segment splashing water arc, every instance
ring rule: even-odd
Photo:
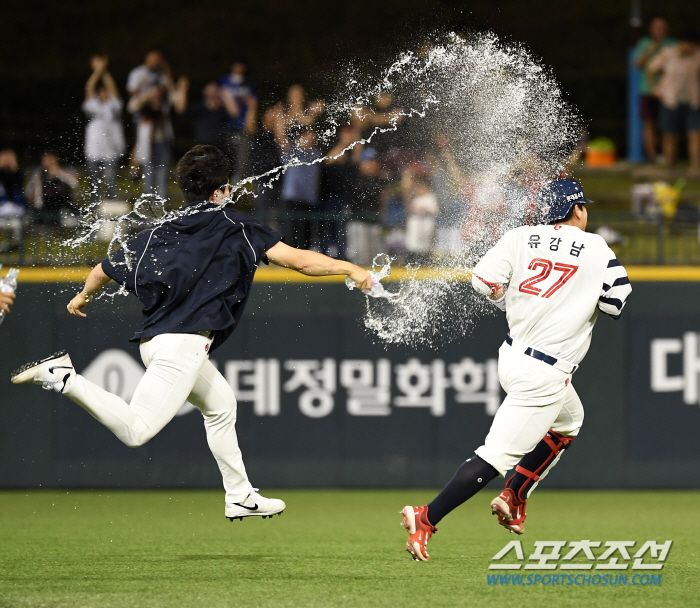
[[[422,92],[424,101],[437,100],[421,124],[425,142],[441,138],[449,142],[440,158],[433,163],[433,184],[439,188],[438,197],[443,208],[441,222],[443,229],[455,231],[459,246],[432,262],[436,267],[431,280],[417,280],[416,273],[401,286],[401,297],[390,302],[367,299],[366,325],[383,342],[435,346],[467,333],[480,316],[494,313],[495,309],[473,291],[463,279],[464,275],[508,229],[540,220],[540,211],[536,206],[536,195],[543,182],[564,173],[570,153],[577,143],[580,132],[580,120],[575,110],[563,101],[560,89],[551,74],[522,47],[502,44],[492,33],[461,39],[453,34],[446,44],[434,47],[423,57],[413,57],[404,67],[404,73],[414,74],[407,84]]]
[[[465,38],[452,34],[445,41],[416,53],[404,53],[377,77],[370,76],[357,66],[349,68],[337,98],[328,103],[324,127],[318,131],[320,144],[329,147],[350,113],[366,111],[375,95],[386,92],[396,95],[403,107],[386,127],[375,127],[369,135],[347,146],[343,154],[388,132],[408,129],[410,145],[426,151],[433,171],[433,185],[441,205],[438,229],[452,230],[458,246],[430,261],[434,269],[429,280],[418,280],[418,266],[408,266],[408,278],[400,283],[399,297],[366,299],[365,325],[381,342],[433,346],[467,333],[480,316],[493,313],[493,307],[477,296],[463,279],[465,273],[504,232],[519,225],[536,222],[540,214],[535,204],[536,194],[543,182],[564,172],[568,157],[578,140],[581,122],[575,110],[564,101],[552,74],[519,45],[502,43],[495,35],[474,33]],[[206,212],[195,208],[165,212],[154,197],[141,197],[132,212],[116,219],[116,229],[109,245],[110,252],[122,244],[128,252],[126,241],[132,226],[157,225],[186,213]],[[233,185],[229,204],[234,205],[256,184],[258,189],[272,187],[290,167],[323,162],[327,156],[310,161],[294,159],[264,174],[248,177]],[[82,235],[65,243],[73,247],[94,237],[106,220],[98,219],[92,209],[84,215]],[[126,294],[124,289],[106,295]],[[134,263],[127,254],[126,265]]]

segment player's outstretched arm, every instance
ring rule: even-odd
[[[69,313],[75,316],[86,317],[87,315],[81,311],[92,299],[93,294],[100,291],[111,279],[102,269],[102,265],[98,263],[92,270],[88,276],[83,290],[71,300],[67,307]]]
[[[289,246],[281,242],[279,242],[266,252],[269,261],[277,265],[293,269],[303,274],[311,276],[343,275],[348,276],[354,281],[359,289],[371,289],[372,285],[371,275],[366,269],[348,262],[334,259],[316,252],[298,249]]]

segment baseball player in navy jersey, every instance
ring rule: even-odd
[[[538,195],[539,205],[548,221],[548,225],[524,226],[509,231],[485,254],[472,273],[472,286],[506,313],[510,332],[499,350],[499,380],[507,395],[496,414],[484,444],[456,471],[455,475],[432,502],[423,506],[406,506],[402,511],[402,524],[408,531],[407,549],[416,561],[428,561],[427,543],[442,518],[479,491],[494,478],[514,469],[503,490],[491,503],[491,509],[502,526],[516,534],[524,534],[526,500],[539,482],[545,477],[578,435],[584,416],[582,404],[572,384],[572,377],[589,348],[592,330],[600,310],[614,319],[619,319],[631,288],[627,273],[601,236],[585,232],[587,221],[586,199],[579,183],[572,179],[557,179],[545,184]]]
[[[230,385],[209,359],[209,353],[219,347],[237,327],[251,290],[255,272],[259,264],[271,262],[308,275],[341,275],[350,277],[362,289],[370,289],[373,281],[368,271],[351,263],[333,259],[316,252],[295,249],[282,242],[283,236],[259,221],[223,204],[229,200],[230,164],[225,155],[215,146],[199,145],[183,156],[175,173],[186,202],[175,217],[137,234],[91,271],[84,288],[67,306],[69,314],[85,318],[84,308],[111,279],[139,298],[143,305],[143,324],[131,340],[138,343],[146,371],[129,404],[76,373],[69,355],[64,351],[26,364],[11,374],[13,384],[34,383],[68,397],[86,410],[129,447],[139,447],[156,435],[176,414],[187,399],[203,413],[208,444],[221,470],[225,492],[225,515],[230,519],[281,514],[285,507],[283,500],[261,496],[248,480],[235,430],[237,403]]]

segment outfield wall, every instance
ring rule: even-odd
[[[421,487],[442,485],[482,441],[503,395],[496,377],[497,352],[507,330],[501,315],[484,318],[471,335],[434,350],[377,345],[362,325],[363,299],[337,282],[289,283],[290,275],[261,272],[240,328],[212,357],[239,397],[238,434],[251,480],[260,487]],[[207,448],[201,415],[187,405],[157,437],[139,449],[128,449],[79,407],[60,395],[8,383],[12,368],[65,347],[81,373],[128,399],[143,372],[137,346],[127,341],[140,321],[140,307],[135,297],[98,301],[88,309],[88,319],[69,317],[64,307],[79,285],[70,281],[85,275],[80,271],[25,272],[15,308],[0,329],[0,378],[4,379],[0,409],[0,487],[220,487],[219,471]],[[600,315],[590,351],[573,380],[587,413],[581,435],[546,482],[549,487],[700,487],[700,286],[698,269],[629,269],[634,289],[622,320],[616,322]]]

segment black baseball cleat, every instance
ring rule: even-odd
[[[264,519],[276,515],[280,515],[286,507],[284,501],[277,499],[269,499],[262,496],[257,492],[258,488],[254,488],[247,498],[243,501],[239,503],[226,503],[225,508],[225,517],[232,521],[235,519],[241,520],[245,517],[260,516]]]
[[[41,360],[26,363],[11,374],[11,380],[13,384],[30,383],[40,384],[46,390],[52,390],[59,393],[64,393],[69,387],[72,380],[76,374],[69,355],[66,351],[59,351]]]

